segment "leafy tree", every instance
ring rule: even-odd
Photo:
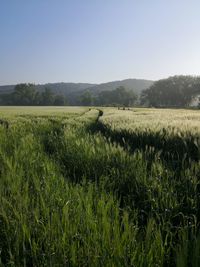
[[[35,85],[33,84],[29,84],[23,83],[21,84],[17,84],[14,89],[14,92],[10,94],[2,94],[0,97],[0,104],[3,105],[3,104],[10,105],[28,105],[26,106],[33,105],[65,105],[66,101],[65,97],[61,95],[55,95],[49,88],[45,88],[45,91],[41,93],[37,91]]]
[[[198,98],[198,107],[200,110],[200,95]]]
[[[50,88],[48,88],[46,87],[44,91],[44,92],[41,93],[41,99],[40,104],[43,105],[53,105],[55,100],[54,99],[54,95]]]
[[[58,106],[62,106],[66,105],[66,100],[64,96],[60,95],[55,95],[54,100],[54,105]]]
[[[122,86],[121,86],[111,91],[103,91],[99,93],[97,100],[97,104],[100,105],[110,105],[114,106],[118,105],[127,106],[133,106],[137,99],[137,95],[133,92],[134,91],[128,90]]]
[[[92,103],[93,98],[92,100],[92,95],[88,90],[86,91],[81,95],[80,100],[81,105],[86,106],[90,106]]]
[[[12,94],[1,94],[0,97],[0,105],[13,105],[14,104],[13,101]]]
[[[18,105],[37,105],[38,103],[38,93],[35,88],[35,85],[30,83],[26,84],[27,83],[24,83],[16,85],[14,91],[11,95],[12,100],[13,104]]]
[[[199,92],[200,92],[200,82],[199,78],[194,77],[190,76],[186,76],[180,75],[182,76],[175,76],[160,80],[156,82],[148,89],[147,89],[142,93],[141,98],[141,103],[143,104],[145,103],[151,106],[160,107],[183,107],[188,106],[195,95]]]

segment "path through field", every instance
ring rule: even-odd
[[[31,108],[13,108],[0,108],[0,266],[199,266],[200,262],[199,258],[200,184],[200,123],[200,111],[180,110],[164,110],[144,109],[118,110],[114,108],[63,108],[59,109]]]

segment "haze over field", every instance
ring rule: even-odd
[[[200,68],[200,37],[199,33],[200,23],[199,14],[200,2],[196,0],[141,1],[124,0],[126,1],[105,0],[101,1],[79,0],[71,1],[36,0],[32,1],[18,0],[0,2],[0,32],[1,36],[0,49],[0,85],[15,84],[23,82],[33,82],[37,84],[63,82],[101,83],[132,78],[155,80],[177,74],[187,74],[198,75]]]

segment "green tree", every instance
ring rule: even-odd
[[[97,100],[98,105],[105,105],[114,106],[118,105],[125,106],[133,106],[135,103],[137,99],[137,95],[133,92],[134,91],[128,90],[122,86],[121,86],[111,91],[103,91],[99,93]]]
[[[37,105],[38,103],[38,93],[35,88],[35,85],[30,83],[26,84],[27,83],[23,83],[21,84],[17,84],[14,89],[14,91],[11,95],[12,100],[13,104],[18,105]]]
[[[22,84],[17,84],[14,89],[13,93],[3,94],[0,97],[0,105],[28,105],[26,106],[33,105],[65,105],[66,101],[65,96],[61,95],[56,95],[52,92],[50,88],[45,88],[44,92],[38,92],[35,85],[30,83],[20,83]]]
[[[51,106],[49,105],[54,105],[54,101],[55,101],[54,95],[50,88],[46,87],[44,91],[44,92],[41,93],[41,99],[40,104],[43,105],[47,105]]]
[[[55,95],[54,101],[54,105],[58,106],[62,106],[66,105],[66,100],[64,96],[60,95]]]
[[[156,82],[148,89],[147,89],[142,93],[141,98],[141,103],[143,104],[147,104],[151,106],[160,107],[184,107],[188,106],[193,98],[200,90],[200,82],[199,78],[194,77],[190,76],[186,76],[180,75],[182,76],[175,76],[160,80]]]
[[[81,95],[80,100],[81,105],[85,106],[89,106],[92,105],[92,99],[93,101],[92,96],[90,92],[91,91],[86,90],[88,91],[86,91]]]

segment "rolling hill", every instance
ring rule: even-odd
[[[144,89],[146,89],[153,84],[153,81],[149,80],[139,79],[124,79],[126,80],[107,82],[109,83],[104,83],[93,86],[87,89],[91,92],[96,95],[102,91],[106,91],[106,90],[110,91],[115,89],[120,86],[124,86],[126,89],[133,90],[136,94],[140,94]]]
[[[140,94],[142,90],[146,89],[153,84],[153,81],[140,79],[127,79],[125,80],[108,82],[108,83],[95,84],[85,83],[63,83],[65,82],[57,83],[36,84],[36,89],[40,92],[44,91],[46,87],[51,89],[53,93],[62,95],[66,96],[67,99],[69,103],[73,105],[77,103],[77,100],[84,91],[89,91],[91,92],[93,96],[97,96],[101,91],[106,91],[106,90],[110,91],[115,89],[120,86],[124,86],[126,88],[130,90],[133,90],[136,94]],[[13,92],[15,85],[2,85],[4,86],[0,86],[0,95],[5,94],[9,94]]]
[[[137,93],[139,93],[153,84],[153,81],[149,80],[139,79],[127,79],[125,80],[108,82],[106,83],[97,84],[83,83],[65,83],[63,82],[59,83],[55,83],[37,84],[36,87],[39,91],[43,91],[45,87],[47,87],[51,89],[54,93],[66,95],[86,90],[88,90],[96,94],[102,91],[109,90],[113,90],[120,86],[124,86],[126,88],[134,91]],[[1,86],[0,87],[0,94],[5,93],[9,93],[13,91],[15,85],[3,85]]]

